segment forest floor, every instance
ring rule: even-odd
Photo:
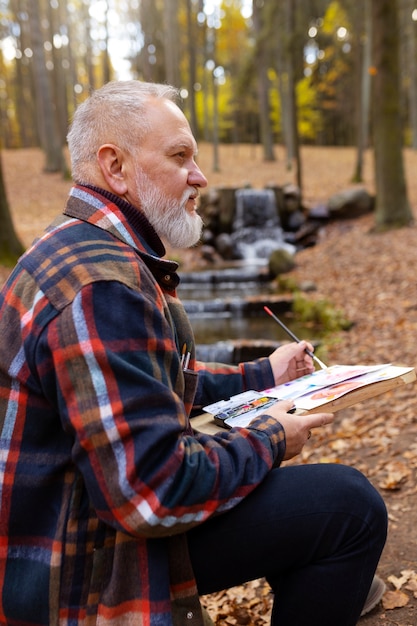
[[[351,329],[334,334],[323,342],[320,354],[328,364],[393,363],[417,367],[417,226],[378,234],[372,232],[373,216],[369,215],[358,219],[335,222],[323,227],[317,245],[296,254],[296,268],[289,274],[296,282],[313,281],[317,289],[310,297],[328,300],[354,323]],[[337,413],[334,424],[316,432],[294,463],[333,462],[352,465],[363,471],[384,497],[389,513],[389,536],[377,571],[388,587],[382,603],[359,622],[365,626],[415,626],[417,622],[417,407],[416,385],[410,384],[396,390]],[[2,151],[4,175],[15,228],[25,246],[63,207],[70,184],[59,175],[43,173],[43,156],[38,150]],[[210,187],[250,185],[258,189],[268,184],[282,185],[294,181],[294,173],[287,169],[281,147],[276,149],[276,162],[264,163],[259,146],[220,146],[219,171],[212,172],[212,148],[202,143],[199,153],[199,163],[209,180]],[[304,201],[312,205],[324,204],[332,194],[352,186],[350,180],[355,167],[355,152],[352,148],[302,148]],[[257,626],[268,624],[271,601],[269,590],[265,582],[261,580],[202,598],[217,626],[239,624]],[[417,153],[406,150],[405,167],[410,203],[417,218]],[[372,157],[366,153],[363,186],[374,193]],[[198,262],[198,250],[184,252],[181,259],[182,270]],[[0,284],[10,271],[0,267]]]

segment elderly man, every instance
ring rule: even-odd
[[[19,260],[0,296],[0,423],[1,427],[0,572],[1,584],[0,623],[20,625],[184,626],[202,624],[199,595],[265,576],[271,585],[275,598],[272,623],[282,626],[347,626],[355,624],[362,611],[386,537],[387,516],[383,501],[365,477],[353,468],[331,465],[280,467],[281,463],[299,453],[313,428],[332,422],[332,415],[324,413],[304,417],[288,414],[292,402],[279,402],[244,427],[209,436],[195,431],[189,418],[190,409],[250,389],[263,389],[314,370],[306,342],[285,345],[266,358],[234,366],[196,362],[191,325],[177,296],[177,264],[165,259],[164,239],[175,247],[194,245],[200,237],[202,224],[196,210],[197,196],[207,182],[195,161],[197,146],[185,117],[175,102],[176,91],[168,86],[129,81],[108,83],[77,108],[68,137],[74,183],[63,213]],[[185,370],[181,359],[183,346],[192,354]]]

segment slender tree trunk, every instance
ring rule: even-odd
[[[257,81],[259,109],[259,116],[261,136],[261,140],[263,148],[265,161],[275,161],[273,146],[272,133],[270,118],[269,95],[269,82],[267,72],[268,70],[266,57],[265,38],[262,17],[263,0],[254,0],[253,5],[253,22],[257,46],[257,53],[256,57],[257,69]]]
[[[16,107],[16,113],[19,137],[18,142],[18,147],[32,147],[40,145],[40,140],[33,98],[33,81],[31,73],[28,70],[24,57],[19,57],[14,60],[15,70],[14,95],[13,99]],[[16,29],[16,39],[17,49],[21,51],[31,47],[30,40],[30,30],[27,24],[25,0],[10,0],[9,4],[14,20],[18,26]]]
[[[164,23],[165,45],[165,61],[166,79],[168,83],[180,88],[179,63],[179,56],[178,43],[179,39],[178,24],[178,0],[165,0],[164,7]]]
[[[276,64],[278,76],[278,87],[281,106],[282,134],[285,146],[286,152],[287,170],[293,169],[294,154],[295,155],[293,126],[293,109],[290,103],[289,88],[289,79],[287,67],[288,65],[287,59],[288,49],[286,26],[286,21],[284,15],[284,10],[287,6],[283,6],[274,11],[272,18],[274,21],[275,32],[277,33],[276,46]]]
[[[213,167],[212,165],[213,172],[220,172],[219,151],[218,112],[218,89],[217,80],[215,74],[215,70],[217,66],[217,37],[215,28],[210,28],[208,34],[210,39],[211,59],[213,62],[213,66],[211,74],[212,96],[212,134],[213,156]]]
[[[15,232],[9,208],[3,174],[1,157],[0,160],[0,263],[7,265],[13,265],[19,256],[23,253],[24,249]]]
[[[289,132],[292,134],[292,144],[294,152],[294,158],[296,165],[296,182],[302,195],[302,166],[300,150],[300,143],[298,129],[298,120],[297,103],[295,79],[295,51],[294,47],[295,43],[295,8],[296,0],[286,0],[285,7],[285,19],[288,41],[286,53],[288,82],[288,121],[290,128]]]
[[[375,222],[378,230],[408,225],[413,217],[408,200],[403,161],[403,149],[401,117],[400,118],[399,55],[398,11],[397,0],[372,0],[373,42],[373,58],[375,70],[373,100],[373,115],[375,164],[376,204]]]
[[[104,26],[104,47],[102,59],[103,83],[106,84],[111,80],[112,76],[112,70],[109,52],[109,11],[110,9],[108,1],[105,5]]]
[[[197,81],[197,54],[195,17],[193,13],[192,3],[191,0],[187,0],[187,43],[189,67],[188,84],[188,97],[187,101],[189,110],[190,125],[194,135],[198,140],[198,129],[196,107],[194,87]]]
[[[411,18],[415,4],[414,0],[407,0],[407,45],[407,66],[409,78],[409,119],[411,131],[411,144],[413,149],[417,149],[417,70],[416,65],[417,41],[417,26],[416,21]]]
[[[72,23],[69,17],[67,3],[64,3],[61,7],[61,18],[66,25],[67,23],[68,44],[66,48],[65,64],[69,66],[66,72],[67,80],[67,109],[66,132],[68,128],[68,120],[72,118],[73,113],[77,106],[77,99],[74,87],[78,82],[78,74],[77,72],[78,68],[73,55],[73,45],[75,50],[76,49],[74,44]]]
[[[52,46],[53,69],[51,75],[53,83],[53,97],[61,145],[65,144],[68,122],[68,107],[66,85],[66,70],[63,61],[63,47]],[[60,32],[60,9],[59,5],[55,7],[51,2],[48,6],[48,14],[50,34],[49,33],[50,41],[53,41],[54,34]]]
[[[213,89],[213,172],[220,172],[219,144],[219,140],[218,121],[219,117],[218,112],[218,92],[217,79],[213,73],[213,83],[212,81]]]
[[[38,113],[38,120],[42,145],[45,155],[45,164],[44,168],[46,172],[61,172],[66,175],[66,167],[58,126],[55,106],[54,108],[51,86],[45,63],[42,33],[41,33],[39,0],[31,0],[28,4],[33,53],[33,63],[35,87],[35,96]]]
[[[371,0],[364,0],[364,27],[360,77],[360,96],[358,99],[357,152],[357,159],[355,172],[352,178],[353,182],[359,182],[363,180],[363,159],[365,150],[368,146],[369,136],[370,91],[371,87],[370,77],[372,53],[372,37]]]
[[[91,18],[89,14],[89,5],[86,3],[81,3],[79,10],[80,19],[84,33],[84,38],[85,52],[83,57],[86,73],[88,77],[88,82],[89,90],[92,91],[96,88],[96,80],[95,78],[93,60],[94,58],[92,46],[91,27]]]

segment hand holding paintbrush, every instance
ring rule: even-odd
[[[301,340],[273,313],[267,306],[264,306],[264,310],[278,323],[281,327],[295,342],[300,343]],[[320,366],[320,368],[325,370],[329,368],[316,356],[310,350],[306,348],[305,352]]]

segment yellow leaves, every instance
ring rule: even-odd
[[[378,484],[382,489],[391,490],[397,490],[401,488],[403,484],[407,481],[411,473],[409,467],[404,463],[400,461],[392,461],[385,466],[386,477]]]
[[[417,598],[417,573],[413,570],[402,570],[400,578],[394,575],[390,575],[387,580],[393,585],[394,590],[387,591],[384,595],[382,600],[383,608],[386,610],[390,610],[406,606],[410,602],[410,597],[402,589],[412,592],[414,598]]]
[[[201,597],[202,604],[207,610],[216,626],[265,626],[270,623],[271,616],[272,602],[271,590],[268,584],[262,579],[248,582],[244,585],[232,588],[213,594]]]
[[[216,626],[265,626],[270,624],[272,601],[271,589],[264,579],[252,581],[240,586],[202,597],[201,601]],[[413,570],[403,569],[398,577],[393,574],[387,577],[387,581],[393,588],[386,591],[382,599],[382,606],[386,612],[407,606],[410,602],[409,592],[417,599],[417,572]]]
[[[329,447],[334,451],[338,453],[342,453],[343,452],[349,448],[349,443],[346,439],[342,439],[340,438],[330,442],[330,443]]]
[[[337,1],[333,1],[327,7],[323,21],[322,29],[323,33],[330,35],[335,34],[341,24],[345,25],[349,30],[350,26],[348,16],[341,3]]]
[[[396,590],[400,590],[404,585],[412,583],[413,587],[417,587],[417,573],[413,570],[401,570],[401,577],[397,577],[394,575],[390,575],[387,579],[394,587]]]
[[[396,591],[389,591],[385,593],[382,599],[382,605],[385,610],[390,610],[403,607],[407,605],[409,601],[409,597],[404,593],[398,590]]]

